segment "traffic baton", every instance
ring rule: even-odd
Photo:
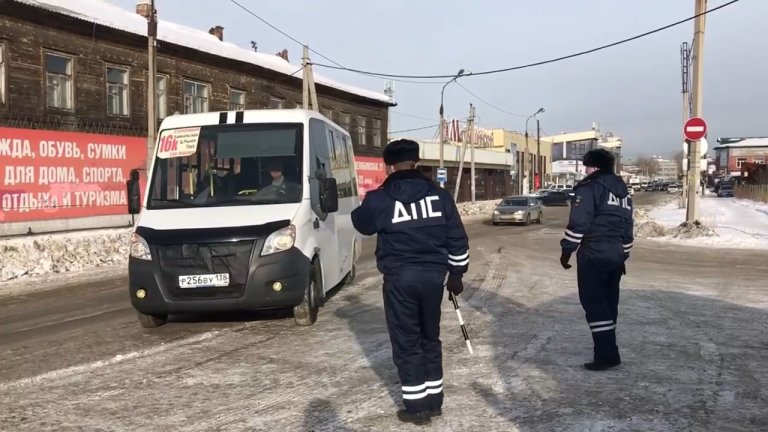
[[[465,342],[469,351],[470,355],[473,355],[473,349],[469,337],[466,327],[464,323],[463,319],[457,300],[456,296],[449,292],[449,297],[453,303],[460,325]]]

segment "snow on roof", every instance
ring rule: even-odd
[[[276,55],[264,54],[241,48],[231,43],[222,41],[205,31],[158,19],[158,40],[167,42],[223,57],[248,63],[288,75],[294,74],[301,66],[293,65]],[[136,13],[126,10],[102,0],[14,0],[17,2],[44,9],[90,22],[146,37],[147,27],[147,19]],[[315,83],[380,102],[392,103],[387,95],[338,83],[314,73]]]
[[[768,147],[768,137],[764,138],[721,138],[719,144],[713,148],[728,148],[751,147]]]

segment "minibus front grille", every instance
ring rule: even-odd
[[[243,295],[247,281],[254,241],[250,240],[232,242],[167,245],[159,245],[155,247],[163,283],[171,297],[176,300],[215,299],[237,298]],[[180,288],[178,276],[220,274],[229,273],[230,285],[225,287]]]

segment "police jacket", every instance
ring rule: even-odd
[[[584,248],[593,243],[609,243],[622,244],[626,259],[633,245],[633,217],[632,208],[633,204],[626,185],[622,178],[609,172],[599,170],[594,172],[578,183],[573,190],[574,195],[572,202],[569,220],[564,237],[560,242],[563,252],[571,253],[580,247]]]
[[[351,217],[355,229],[363,235],[377,235],[376,257],[378,270],[384,274],[393,274],[405,267],[431,268],[448,271],[455,275],[462,275],[468,270],[469,256],[468,238],[455,203],[448,192],[414,169],[398,171],[390,175],[380,187],[367,193],[360,207],[353,211]]]

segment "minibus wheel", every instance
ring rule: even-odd
[[[156,315],[144,314],[140,312],[137,312],[139,321],[143,328],[156,328],[166,324],[168,319],[168,315]]]
[[[323,289],[322,284],[322,274],[318,258],[314,259],[310,268],[310,274],[308,286],[305,289],[304,296],[301,303],[293,308],[294,322],[300,326],[312,326],[317,320],[319,307],[322,302]]]

